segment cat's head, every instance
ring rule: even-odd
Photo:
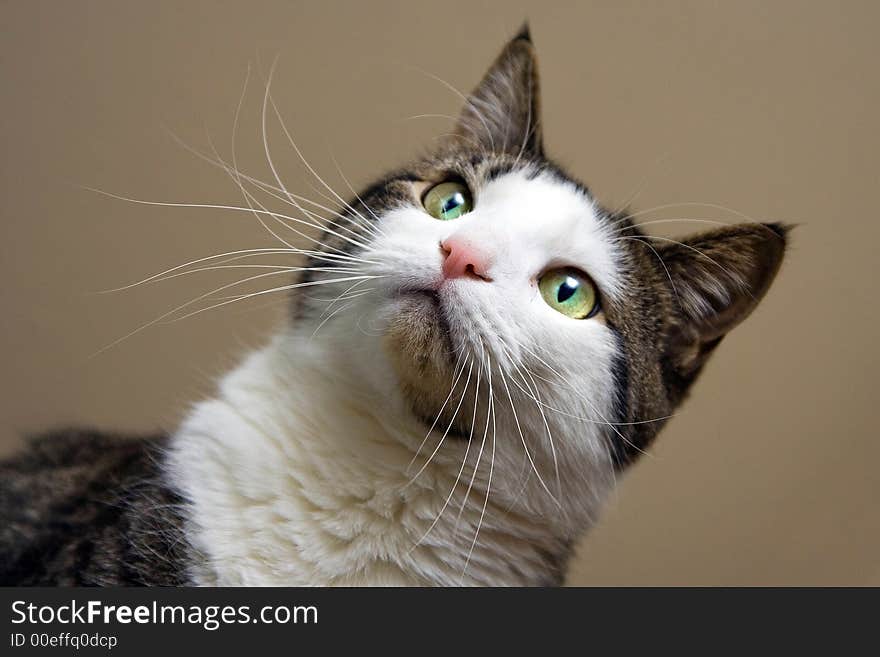
[[[369,364],[363,373],[366,383],[380,389],[392,408],[396,400],[416,419],[446,441],[433,440],[426,452],[458,462],[490,451],[495,456],[497,486],[512,496],[528,481],[556,497],[566,496],[602,471],[614,474],[641,453],[684,397],[720,340],[752,311],[767,290],[780,266],[786,242],[786,228],[775,223],[733,225],[678,241],[648,238],[626,214],[606,211],[583,186],[544,155],[536,57],[526,29],[509,42],[465,104],[455,130],[425,157],[376,183],[355,198],[323,238],[329,260],[315,259],[313,265],[333,265],[371,278],[349,278],[343,273],[323,273],[321,278],[342,278],[325,297],[339,297],[331,308],[304,295],[297,302],[298,319],[354,342],[364,342],[368,348],[357,354]]]

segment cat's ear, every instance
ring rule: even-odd
[[[527,23],[506,46],[466,101],[455,128],[455,134],[464,148],[478,148],[489,152],[541,156],[543,151],[537,62]]]
[[[772,283],[782,261],[790,228],[781,224],[754,224],[739,225],[705,233],[677,243],[671,242],[656,249],[666,269],[662,273],[671,288],[673,319],[666,350],[669,373],[675,375],[685,385],[691,381],[720,340],[753,311]]]

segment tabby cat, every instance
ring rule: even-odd
[[[679,241],[649,238],[627,213],[609,211],[544,153],[536,60],[527,28],[510,41],[465,103],[455,128],[422,157],[347,199],[310,249],[281,250],[308,260],[290,284],[289,323],[218,382],[214,396],[198,404],[170,435],[125,440],[92,429],[51,433],[33,441],[26,452],[0,465],[0,584],[63,585],[556,585],[563,581],[573,545],[594,523],[618,475],[643,452],[685,397],[721,338],[754,310],[780,268],[788,232],[784,225],[755,223],[726,226]],[[306,217],[314,215],[278,181],[277,191]]]

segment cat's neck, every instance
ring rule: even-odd
[[[225,585],[425,585],[438,584],[546,585],[560,583],[571,540],[541,520],[510,510],[503,496],[486,495],[486,478],[480,470],[461,473],[461,456],[438,454],[423,470],[413,455],[426,429],[405,413],[394,413],[392,401],[375,399],[350,369],[333,365],[358,354],[342,354],[321,340],[285,335],[250,356],[222,381],[217,397],[197,405],[176,434],[168,461],[170,478],[188,500],[188,538],[205,561],[193,571],[195,583]]]

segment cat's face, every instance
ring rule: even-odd
[[[586,190],[543,156],[534,52],[527,34],[512,40],[469,99],[455,133],[438,150],[370,188],[355,199],[325,239],[331,250],[357,259],[351,265],[372,278],[338,283],[337,316],[300,301],[300,321],[335,323],[352,340],[376,340],[375,354],[394,376],[372,380],[426,426],[446,435],[450,451],[490,434],[500,467],[532,478],[551,495],[565,495],[558,480],[586,479],[622,467],[644,449],[682,398],[721,337],[752,310],[769,285],[781,261],[786,231],[777,225],[751,224],[717,231],[682,242],[656,242],[646,237],[626,215],[608,213]]]

